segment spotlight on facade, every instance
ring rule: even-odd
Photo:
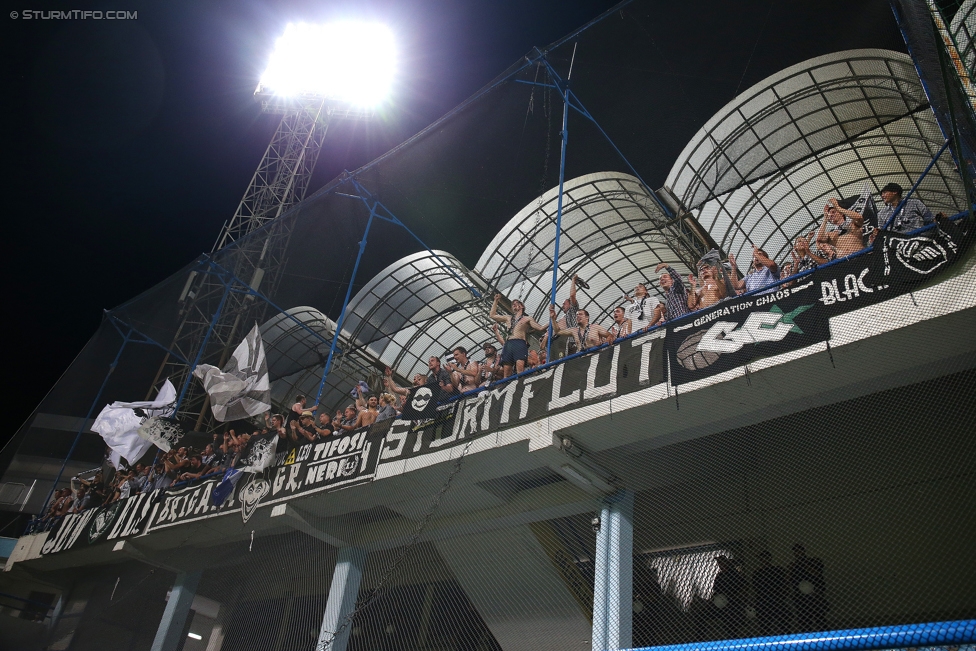
[[[267,94],[287,97],[314,96],[362,107],[376,107],[389,96],[396,68],[396,53],[392,32],[382,24],[347,21],[318,25],[295,23],[288,24],[283,35],[277,40],[267,68],[261,77],[256,94]]]

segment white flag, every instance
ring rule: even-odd
[[[217,421],[224,422],[252,417],[270,410],[270,383],[265,355],[259,328],[256,323],[253,329],[236,349],[223,370],[209,365],[199,365],[193,370],[193,375],[201,380],[210,398],[212,411]]]
[[[168,378],[153,401],[127,402],[115,402],[105,407],[99,414],[91,428],[103,438],[108,446],[120,457],[125,459],[130,465],[134,465],[152,446],[151,442],[144,439],[138,434],[138,430],[147,417],[172,415],[176,397],[176,390]],[[143,415],[137,414],[136,409],[140,410]]]

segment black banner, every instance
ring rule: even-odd
[[[722,301],[714,306],[668,324],[666,340],[672,383],[681,385],[744,365],[757,358],[772,356],[830,339],[829,318],[894,297],[938,275],[957,258],[961,249],[961,232],[951,226],[950,232],[934,228],[913,236],[884,232],[880,233],[871,251],[848,260],[819,268],[812,274],[762,294]]]
[[[412,457],[462,444],[474,438],[586,404],[631,393],[663,381],[663,339],[658,335],[651,334],[631,339],[505,383],[497,384],[473,396],[457,402],[451,413],[419,428],[407,420],[396,421],[388,432],[381,457],[382,461]]]
[[[284,464],[271,468],[264,473],[247,475],[241,478],[233,493],[219,507],[212,504],[211,494],[221,479],[214,479],[199,485],[165,493],[149,524],[149,530],[195,519],[224,511],[239,510],[243,521],[247,522],[258,507],[314,492],[337,489],[370,481],[375,474],[380,450],[385,431],[365,428],[340,436],[330,436],[324,441],[305,444],[285,453]]]
[[[830,338],[828,315],[819,306],[819,296],[813,278],[804,278],[795,287],[779,288],[767,294],[729,300],[669,324],[666,339],[672,383],[677,384],[691,382],[744,365],[756,358],[776,355],[824,341]]]
[[[106,506],[91,508],[81,513],[67,515],[50,530],[41,550],[41,554],[54,553],[77,547],[81,547],[100,542],[118,539],[142,533],[161,491],[157,491],[139,494]]]

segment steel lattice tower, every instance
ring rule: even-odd
[[[279,125],[233,217],[225,223],[211,253],[221,252],[221,266],[255,290],[267,295],[274,294],[292,229],[292,221],[277,219],[303,199],[331,122],[337,119],[368,119],[370,112],[339,107],[320,96],[309,95],[287,100],[265,95],[260,86],[256,93],[265,112],[282,115]],[[169,348],[187,360],[194,360],[204,345],[199,362],[222,367],[239,341],[255,322],[264,322],[267,304],[247,294],[225,291],[227,277],[191,270],[180,296],[180,324]],[[167,354],[155,378],[150,394],[168,377],[177,388],[190,381],[177,417],[194,430],[202,431],[210,421],[209,399],[198,383],[192,382],[190,366]],[[220,314],[208,336],[212,321],[219,308]]]

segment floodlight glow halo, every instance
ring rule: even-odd
[[[387,99],[391,91],[397,63],[396,49],[392,31],[384,24],[354,21],[341,21],[324,24],[289,23],[276,43],[267,67],[260,80],[257,92],[289,97],[312,95],[348,103],[355,106],[376,107]]]

